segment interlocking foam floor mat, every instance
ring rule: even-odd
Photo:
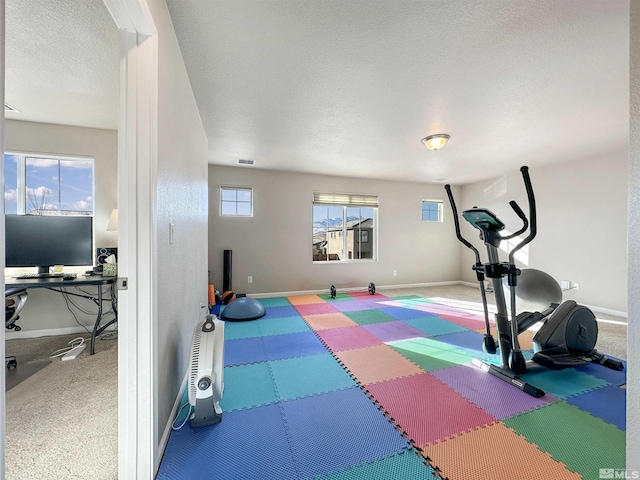
[[[346,480],[519,479],[597,479],[601,468],[625,468],[625,445],[625,371],[612,371],[597,364],[556,372],[541,368],[522,377],[547,393],[536,400],[470,364],[475,357],[495,364],[499,359],[481,351],[483,320],[477,314],[415,296],[388,297],[379,293],[340,293],[334,298],[327,294],[260,299],[268,313],[260,320],[225,324],[225,391],[221,405],[224,411],[222,423],[193,429],[187,425],[171,433],[157,479],[275,480],[298,479]],[[181,424],[186,415],[184,409],[175,424]]]

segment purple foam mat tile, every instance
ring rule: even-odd
[[[370,332],[384,342],[390,342],[419,337],[426,337],[427,334],[401,321],[393,321],[391,322],[387,322],[363,325],[363,328]]]
[[[431,372],[432,375],[495,418],[502,419],[514,416],[540,407],[558,401],[558,397],[548,394],[540,398],[536,398],[487,373],[472,365],[461,365]]]
[[[278,480],[300,479],[295,467],[295,458],[291,450],[280,408],[278,403],[244,410],[223,413],[223,421],[214,425],[190,429],[188,422],[181,430],[172,431],[156,478],[160,480],[201,479],[232,480],[245,479]]]
[[[266,360],[276,360],[295,357],[325,353],[328,351],[312,331],[304,332],[277,335],[262,337],[261,339],[264,345],[264,349]]]
[[[327,303],[316,303],[312,304],[306,304],[296,305],[295,308],[300,316],[314,315],[325,314],[338,313],[339,311],[336,307],[331,304]]]
[[[627,362],[613,357],[609,357],[622,362],[625,367],[621,370],[613,370],[596,363],[590,363],[586,365],[575,368],[577,370],[604,380],[608,383],[618,386],[625,385],[626,383]]]
[[[610,385],[579,395],[567,398],[566,402],[575,406],[606,422],[614,425],[623,431],[626,431],[626,389],[615,385]]]
[[[262,337],[252,337],[250,338],[244,338],[225,341],[225,354],[224,356],[225,366],[230,366],[247,364],[260,362],[268,360],[267,359]]]
[[[292,448],[295,453],[296,468],[302,478],[314,478],[329,472],[381,459],[403,451],[409,447],[408,443],[382,413],[359,387],[354,387],[293,400],[280,402]]]
[[[345,312],[363,310],[374,309],[379,307],[374,302],[370,302],[363,300],[345,300],[347,301],[338,302],[331,304],[333,306],[341,312]]]
[[[319,330],[316,333],[329,349],[334,352],[366,347],[381,344],[381,340],[361,326],[357,325],[356,326]]]
[[[433,316],[433,314],[415,309],[411,308],[394,306],[385,306],[384,308],[380,308],[380,312],[381,311],[389,315],[398,320],[405,320]]]

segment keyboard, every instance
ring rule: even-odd
[[[50,278],[59,278],[63,277],[64,273],[32,273],[28,274],[25,274],[13,277],[19,279],[27,279]]]

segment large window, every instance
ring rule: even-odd
[[[5,214],[58,215],[85,215],[92,216],[94,212],[94,159],[75,158],[5,153],[5,179],[4,188]]]
[[[244,216],[249,217],[253,215],[253,196],[251,188],[241,187],[226,187],[224,186],[220,188],[220,197],[221,201],[220,208],[220,212],[222,216]]]
[[[328,194],[314,193],[313,214],[312,257],[314,262],[324,262],[358,260],[377,260],[377,232],[376,228],[378,203],[376,195]]]

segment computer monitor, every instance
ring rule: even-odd
[[[48,272],[50,267],[55,265],[74,266],[82,266],[93,265],[93,218],[89,216],[5,215],[5,267],[37,267],[39,273]]]

